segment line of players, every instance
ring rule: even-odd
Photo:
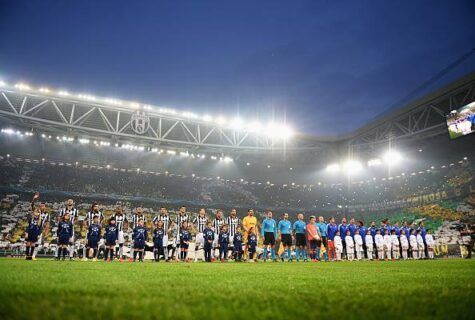
[[[422,221],[417,229],[404,222],[401,229],[397,223],[390,227],[388,219],[382,222],[381,228],[377,228],[374,220],[368,228],[360,221],[356,224],[353,218],[348,225],[345,217],[338,226],[332,217],[327,225],[321,216],[317,224],[315,217],[311,216],[307,224],[302,214],[298,214],[298,220],[291,224],[286,213],[277,225],[270,210],[263,221],[260,235],[263,239],[263,260],[276,260],[275,245],[278,237],[284,249],[280,259],[292,260],[291,246],[295,240],[295,257],[297,261],[318,260],[366,259],[434,258],[434,241],[430,231],[425,229]],[[161,207],[158,215],[153,218],[154,259],[159,262],[161,257],[169,262],[175,255],[175,246],[169,247],[168,237],[173,236],[179,249],[179,260],[187,260],[192,234],[196,234],[195,249],[195,262],[201,254],[204,261],[212,261],[219,258],[224,261],[230,256],[237,261],[245,259],[255,260],[257,256],[257,246],[259,239],[258,222],[252,209],[248,209],[248,215],[241,221],[237,216],[236,210],[232,209],[229,218],[224,218],[222,210],[218,210],[212,222],[207,216],[204,208],[200,209],[199,214],[192,220],[186,212],[186,206],[181,206],[175,221],[170,217],[165,207]],[[85,218],[87,229],[87,249],[84,256],[96,260],[101,237],[105,242],[105,260],[112,261],[118,244],[118,258],[123,260],[124,234],[124,225],[128,222],[120,207],[117,207],[102,235],[102,227],[104,216],[95,202]],[[72,199],[68,199],[65,206],[58,214],[58,246],[57,259],[64,259],[68,254],[72,260],[74,249],[74,224],[79,216]],[[33,205],[40,194],[35,194],[31,205],[33,213],[28,225],[26,248],[27,259],[34,259],[37,246],[42,236],[48,230],[49,216],[46,212],[44,202],[37,208]],[[132,218],[132,238],[129,259],[142,261],[148,234],[143,208],[138,206]],[[170,234],[171,224],[176,224],[176,233]]]

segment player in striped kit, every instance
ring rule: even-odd
[[[124,214],[121,206],[117,206],[115,210],[115,213],[111,216],[115,219],[118,230],[118,243],[119,247],[118,252],[119,261],[123,263],[123,254],[124,238],[124,234],[123,230],[124,224],[127,220]]]
[[[134,213],[132,217],[132,230],[136,230],[134,229],[139,226],[139,220],[143,220],[144,226],[147,223],[146,218],[143,212],[143,207],[144,206],[140,205],[135,208],[135,209]],[[130,247],[129,262],[133,262],[133,258],[134,250],[133,241],[130,241],[129,245]],[[131,237],[128,238],[131,239]]]
[[[75,245],[74,244],[75,239],[74,234],[74,226],[78,218],[79,212],[74,206],[74,202],[73,199],[67,199],[66,204],[66,206],[61,209],[59,213],[58,219],[58,223],[60,222],[62,217],[66,215],[66,213],[69,213],[69,221],[71,222],[72,226],[71,234],[72,234],[70,243],[71,243],[68,248],[70,261],[71,260],[73,260],[74,252]]]
[[[159,215],[155,216],[153,219],[153,223],[156,228],[157,226],[158,221],[162,221],[163,225],[164,235],[162,240],[163,242],[163,246],[165,261],[169,262],[170,261],[168,255],[168,233],[170,225],[171,220],[166,208],[163,205],[160,209]]]
[[[201,250],[202,254],[201,256],[204,258],[203,256],[204,244],[204,237],[203,233],[206,227],[207,221],[208,223],[208,217],[207,219],[205,208],[201,208],[198,215],[194,218],[192,222],[196,232],[195,251],[194,249],[195,262],[197,262],[198,258],[198,250]]]
[[[230,237],[229,242],[230,246],[229,250],[231,250],[231,252],[235,252],[234,247],[234,236],[240,223],[240,220],[238,216],[237,218],[237,211],[234,207],[232,210],[231,208],[230,216],[226,219],[226,223],[228,226],[228,230]],[[238,249],[241,250],[241,248]]]
[[[178,245],[180,244],[180,234],[182,230],[181,229],[183,225],[184,222],[188,222],[189,220],[189,216],[186,212],[186,206],[182,205],[179,209],[179,212],[177,216],[176,215],[175,223],[177,227],[177,235],[175,240],[175,244]],[[176,258],[177,262],[179,260],[178,255]]]
[[[36,260],[36,255],[39,249],[39,246],[42,246],[44,239],[44,237],[47,237],[49,233],[49,226],[50,216],[46,211],[46,206],[44,202],[40,202],[39,208],[41,221],[41,232],[39,236],[38,240],[35,245],[32,257],[32,260]],[[31,208],[33,212],[35,209],[35,201],[40,198],[38,197],[40,196],[39,192],[36,192],[33,197],[31,204]]]
[[[213,221],[213,229],[215,234],[215,238],[213,242],[213,259],[216,259],[217,255],[216,252],[217,250],[219,255],[219,242],[218,240],[222,225],[224,225],[226,221],[224,217],[223,218],[223,214],[222,210],[217,210],[216,216],[214,220]]]

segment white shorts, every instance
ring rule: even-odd
[[[124,239],[124,233],[123,231],[119,231],[118,234],[118,242],[119,244],[123,244],[125,242]]]
[[[229,240],[229,246],[233,246],[234,240],[234,236],[230,235]]]
[[[200,246],[198,247],[202,248],[204,247],[204,237],[203,233],[197,233],[196,236],[196,246]]]
[[[164,235],[163,238],[163,247],[167,247],[168,245],[168,235]]]
[[[37,243],[36,241],[36,245],[41,245],[42,243],[43,237],[43,233],[41,233],[38,238]]]
[[[219,242],[218,244],[219,240],[219,235],[215,234],[215,237],[212,244],[213,248],[218,248],[219,246]]]

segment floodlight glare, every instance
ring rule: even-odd
[[[327,165],[326,170],[326,171],[334,173],[332,172],[338,172],[340,169],[340,165],[337,163],[333,163],[335,164],[331,164]]]
[[[382,164],[382,163],[381,159],[377,158],[373,159],[370,159],[367,163],[369,167],[378,166]]]
[[[344,165],[345,170],[348,175],[352,175],[357,173],[362,170],[362,166],[361,162],[354,160],[348,160]]]
[[[392,150],[386,153],[383,158],[386,163],[388,166],[392,166],[397,164],[402,160],[402,156],[399,152]]]

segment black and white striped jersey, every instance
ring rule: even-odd
[[[170,222],[170,216],[168,215],[158,215],[153,218],[153,223],[156,224],[159,222],[157,221],[162,221],[163,223],[163,227],[166,233],[168,231]]]
[[[215,234],[219,234],[220,230],[221,230],[221,226],[226,222],[224,218],[219,219],[215,218],[213,221],[213,226]]]
[[[116,220],[116,224],[119,231],[123,231],[123,225],[125,220],[126,222],[126,217],[122,214],[114,214],[112,217]]]
[[[230,236],[234,236],[236,232],[237,227],[240,223],[240,219],[236,216],[236,217],[229,216],[227,219],[227,223],[229,227],[228,231],[229,231]]]
[[[184,213],[186,214],[182,215],[178,214],[176,217],[175,222],[177,226],[177,230],[178,234],[180,233],[183,222],[187,222],[189,221],[189,217],[188,214]]]
[[[93,222],[94,217],[98,217],[99,223],[100,224],[102,224],[104,219],[104,216],[102,211],[95,212],[93,211],[89,211],[86,216],[86,219],[88,226],[94,223]]]
[[[198,233],[203,233],[205,228],[208,221],[208,219],[206,216],[202,217],[199,215],[194,218],[193,223]]]
[[[41,212],[41,229],[44,229],[46,225],[46,223],[48,223],[50,219],[50,215],[49,214],[45,212]]]
[[[75,208],[68,209],[67,207],[63,207],[60,211],[59,216],[62,217],[64,216],[67,211],[70,215],[70,221],[73,225],[75,223],[78,217],[79,213],[79,211]]]
[[[134,229],[138,226],[138,222],[141,218],[144,222],[144,226],[145,225],[147,221],[145,215],[143,214],[134,214],[132,218],[132,229]]]

